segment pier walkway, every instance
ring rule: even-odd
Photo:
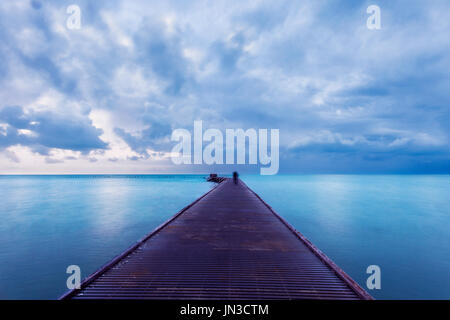
[[[372,299],[364,290],[303,236],[295,230],[276,213],[257,195],[240,180],[235,185],[231,179],[226,179],[213,189],[177,214],[142,240],[86,279],[79,288],[62,295],[61,299],[261,299]]]

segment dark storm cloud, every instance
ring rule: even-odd
[[[95,149],[103,149],[107,148],[107,144],[98,137],[102,134],[102,130],[95,128],[90,120],[84,117],[73,117],[69,115],[62,115],[48,111],[32,111],[27,113],[20,107],[15,106],[5,107],[0,110],[0,123],[8,124],[5,134],[0,134],[0,147],[4,148],[14,145],[30,146],[36,151],[45,155],[48,148],[54,148],[78,151],[85,153]],[[24,133],[19,130],[28,130],[29,133]]]

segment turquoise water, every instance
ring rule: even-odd
[[[66,291],[66,268],[70,265],[79,265],[84,278],[140,239],[188,204],[209,190],[212,186],[200,176],[117,176],[113,177],[89,176],[0,176],[0,201],[2,205],[0,209],[0,299],[55,299]]]
[[[395,175],[280,175],[276,176],[243,176],[243,180],[278,212],[365,288],[367,266],[375,264],[381,267],[381,290],[370,290],[373,297],[389,299],[450,299],[450,176],[428,175],[419,176]],[[203,176],[167,176],[0,176],[0,299],[53,299],[65,292],[66,266],[75,264],[81,267],[83,277],[87,276],[212,187],[204,181]]]
[[[370,265],[378,265],[381,269],[381,290],[368,290],[371,295],[380,299],[450,299],[450,175],[335,175],[285,176],[279,175],[262,184],[260,177],[245,177],[245,182],[290,223],[310,240],[364,288],[367,280],[366,268]]]

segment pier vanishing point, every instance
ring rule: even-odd
[[[83,281],[80,288],[68,291],[59,299],[373,299],[370,295],[301,234],[292,227],[242,181],[238,179],[236,185],[232,179],[224,178],[211,190],[178,213],[165,223]]]

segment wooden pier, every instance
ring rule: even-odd
[[[60,299],[372,299],[372,297],[302,235],[296,231],[239,179],[236,185],[232,179],[225,179],[214,188],[178,213],[172,218],[140,241],[83,281],[81,288],[68,291]]]

